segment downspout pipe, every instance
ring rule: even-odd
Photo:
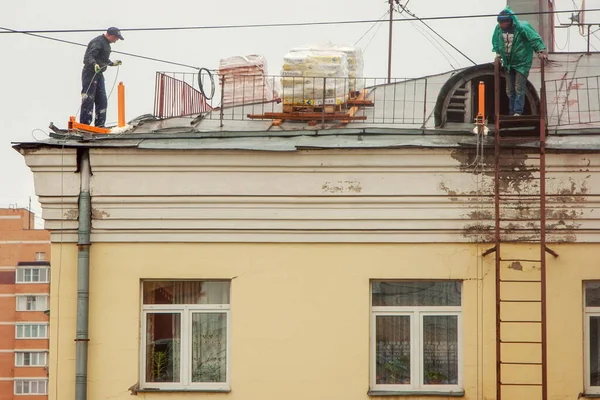
[[[91,202],[90,187],[91,171],[89,154],[86,150],[81,156],[80,161],[80,178],[81,178],[79,199],[78,216],[78,252],[77,275],[77,295],[76,344],[75,400],[87,400],[88,360],[88,349],[89,337],[88,333],[89,321],[89,278],[90,262],[89,257],[90,253],[91,213]]]

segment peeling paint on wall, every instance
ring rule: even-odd
[[[523,151],[511,150],[506,152],[501,161],[500,178],[500,188],[503,198],[501,205],[501,219],[502,239],[506,241],[529,242],[538,241],[540,235],[539,178],[539,169],[535,163],[536,154],[527,154]],[[474,179],[478,179],[479,193],[471,191],[462,191],[443,180],[438,185],[438,190],[446,195],[450,202],[463,204],[468,210],[461,215],[465,221],[463,237],[475,242],[493,242],[495,235],[494,198],[495,158],[492,151],[477,160],[476,149],[459,149],[452,152],[452,158],[458,161],[460,171],[473,175]],[[582,179],[569,178],[565,183],[550,175],[547,179],[547,192],[546,226],[550,241],[559,242],[577,242],[576,231],[583,226],[578,220],[585,216],[581,205],[586,203],[589,191],[588,184],[591,174]],[[591,166],[591,160],[584,158],[580,161],[582,166]]]

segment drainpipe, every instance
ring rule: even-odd
[[[87,393],[88,344],[89,340],[88,334],[89,318],[89,266],[91,219],[91,206],[90,185],[91,171],[89,157],[87,150],[81,157],[80,168],[81,184],[80,189],[78,213],[78,253],[77,276],[77,308],[76,331],[76,361],[75,384],[75,400],[87,400]]]

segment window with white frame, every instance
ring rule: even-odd
[[[20,379],[17,380],[15,380],[15,386],[14,393],[18,395],[47,395],[47,380]]]
[[[15,351],[15,366],[19,367],[30,366],[47,366],[47,352],[43,351],[38,352],[26,351]]]
[[[48,338],[47,324],[15,324],[16,338],[19,339],[44,339]]]
[[[48,295],[18,295],[16,298],[16,311],[46,311],[48,308]]]
[[[453,392],[462,390],[461,307],[461,299],[462,283],[458,281],[373,281],[372,286],[371,360],[371,389],[375,391],[442,391]]]
[[[230,282],[225,281],[143,281],[142,340],[142,379],[144,388],[163,389],[184,389],[229,390],[229,370]]]
[[[49,267],[28,267],[18,267],[16,277],[16,283],[49,283]]]
[[[600,281],[585,282],[584,286],[585,308],[585,354],[585,385],[587,394],[600,394]]]
[[[46,261],[46,253],[44,252],[36,252],[35,255],[35,261],[39,262],[42,261]]]

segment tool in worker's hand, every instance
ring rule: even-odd
[[[103,70],[102,69],[99,64],[95,64],[94,67],[94,68],[95,73],[99,73]]]
[[[113,62],[112,62],[111,66],[118,66],[122,65],[122,61],[121,60],[117,60]]]

